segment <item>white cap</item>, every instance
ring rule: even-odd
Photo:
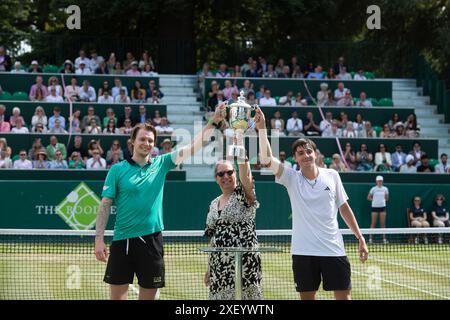
[[[376,177],[376,181],[383,181],[383,179],[384,181],[383,176],[380,176],[380,175]]]
[[[414,160],[414,156],[409,154],[409,155],[406,156],[405,163],[407,163],[413,160]]]
[[[31,63],[31,65],[35,65],[34,64],[38,65],[38,62],[35,60],[34,59]]]
[[[20,66],[21,65],[20,61],[16,61],[15,64],[15,66]]]

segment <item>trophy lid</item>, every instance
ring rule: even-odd
[[[240,97],[239,95],[238,100],[237,102],[233,102],[230,106],[231,107],[236,107],[253,108],[246,102],[245,93],[242,89],[240,92]]]

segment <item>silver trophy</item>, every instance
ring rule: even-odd
[[[257,105],[256,104],[252,106],[247,103],[244,95],[245,95],[244,91],[241,91],[237,102],[227,105],[230,109],[229,118],[229,122],[230,126],[234,131],[233,144],[228,147],[227,154],[228,157],[236,157],[239,159],[245,158],[246,154],[245,147],[241,144],[234,144],[235,141],[240,141],[240,139],[249,127],[249,122],[251,118],[251,112],[256,109]]]

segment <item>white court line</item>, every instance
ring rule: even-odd
[[[448,275],[432,271],[430,271],[426,269],[419,268],[409,265],[401,263],[387,261],[382,259],[376,258],[371,257],[370,260],[393,265],[402,267],[415,270],[418,271],[428,273],[434,275],[445,277],[450,279],[450,275]]]
[[[430,295],[434,296],[448,300],[450,300],[450,297],[440,295],[429,291],[406,285],[392,281],[380,278],[381,277],[376,277],[371,275],[370,277],[373,279],[382,281],[387,283],[406,288],[412,290],[424,293]],[[352,270],[352,273],[356,273],[357,274],[369,277],[369,275],[365,274],[366,273],[355,271],[357,270]]]

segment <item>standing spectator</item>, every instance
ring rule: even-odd
[[[76,151],[73,151],[71,154],[68,164],[69,169],[83,169],[85,168],[85,164],[82,158],[80,153]]]
[[[359,171],[372,171],[373,165],[373,157],[372,153],[369,152],[367,145],[363,143],[363,144],[360,145],[360,151],[357,152],[356,156],[357,166],[356,170]]]
[[[26,150],[22,149],[19,153],[19,159],[15,161],[14,160],[13,168],[16,169],[31,169],[33,168],[32,163],[31,161],[27,159],[27,155]]]
[[[392,167],[395,172],[399,172],[400,171],[400,167],[406,163],[406,159],[407,155],[402,151],[402,145],[400,144],[396,144],[395,151],[391,156],[392,162]]]
[[[146,65],[149,65],[152,70],[155,70],[155,65],[153,61],[152,57],[149,53],[148,50],[144,50],[142,54],[141,59],[139,62],[139,68],[143,70]]]
[[[92,153],[92,157],[87,160],[86,165],[86,169],[91,170],[99,170],[106,169],[107,164],[105,159],[101,157],[99,149],[94,149]]]
[[[77,79],[76,77],[72,77],[71,82],[71,84],[65,87],[64,94],[67,100],[71,100],[75,102],[80,101],[80,87],[78,86]]]
[[[53,129],[55,126],[55,121],[58,120],[60,121],[60,127],[65,128],[65,118],[61,115],[61,111],[60,107],[54,107],[53,112],[53,116],[49,118],[49,123],[48,127],[49,129]]]
[[[44,110],[43,107],[39,106],[37,106],[35,110],[35,112],[31,121],[32,129],[33,132],[37,124],[42,124],[45,128],[47,125],[48,120]]]
[[[353,121],[353,126],[355,130],[356,134],[356,137],[360,138],[364,138],[366,137],[365,126],[365,122],[361,114],[359,113],[358,113],[354,122]]]
[[[27,127],[23,126],[23,122],[19,119],[17,119],[16,122],[16,126],[12,128],[11,133],[29,133],[29,131]]]
[[[63,156],[62,152],[58,150],[58,151],[55,152],[55,157],[54,159],[50,161],[50,169],[68,169],[68,165],[66,160],[63,157]]]
[[[155,127],[155,130],[156,128],[158,134],[165,135],[171,135],[173,132],[174,130],[171,126],[170,128],[168,120],[166,117],[162,117],[160,125]]]
[[[388,121],[388,125],[391,131],[394,131],[394,127],[397,123],[401,122],[401,120],[398,113],[394,113],[392,116],[392,118]]]
[[[120,94],[120,90],[122,89],[125,90],[126,95],[128,96],[128,91],[127,87],[123,86],[121,81],[120,78],[115,78],[114,81],[115,86],[112,89],[111,94],[112,92],[112,97],[115,98]]]
[[[402,173],[415,173],[417,172],[417,168],[414,164],[414,157],[410,154],[406,156],[405,160],[405,164],[401,165],[399,172]]]
[[[367,78],[365,77],[363,69],[360,68],[357,73],[356,72],[353,79],[356,80],[367,80]]]
[[[62,74],[74,74],[74,67],[72,62],[70,61],[72,60],[65,60],[63,69],[61,71]]]
[[[71,155],[75,152],[79,153],[80,155],[83,159],[87,159],[88,155],[88,153],[85,147],[83,146],[82,141],[82,136],[76,135],[78,136],[75,136],[73,144],[71,142],[69,145],[68,150],[68,154],[72,154]]]
[[[68,133],[65,129],[61,127],[61,120],[59,119],[55,119],[54,122],[54,127],[49,130],[48,133],[55,134],[66,134]]]
[[[84,116],[81,122],[81,129],[83,130],[88,126],[91,124],[91,119],[95,119],[97,124],[100,124],[101,122],[100,118],[99,116],[95,114],[95,110],[93,106],[89,106],[87,111],[87,115]]]
[[[141,73],[138,68],[138,63],[137,61],[133,61],[131,64],[131,68],[130,69],[126,71],[126,75],[131,76],[140,76],[141,74]]]
[[[14,73],[25,73],[27,72],[23,69],[20,61],[16,61],[14,65],[14,69],[13,69],[9,72]]]
[[[19,120],[21,121],[23,126],[27,125],[26,124],[23,117],[21,116],[21,112],[20,108],[16,107],[14,107],[12,111],[12,115],[9,120],[11,127],[12,128],[16,126],[17,120]]]
[[[380,227],[384,229],[386,226],[386,204],[389,199],[389,192],[388,188],[383,185],[383,176],[376,176],[376,186],[372,187],[367,197],[368,201],[371,201],[372,212],[371,217],[371,229],[376,228],[378,217],[379,216],[380,223]],[[388,242],[384,234],[383,235],[383,243],[387,244]],[[369,244],[373,244],[373,238],[370,234]]]
[[[10,56],[6,54],[6,50],[4,46],[0,46],[0,72],[7,72],[11,71],[11,68],[12,64]]]
[[[332,159],[332,163],[331,163],[329,168],[332,169],[336,170],[338,172],[343,172],[347,171],[347,169],[343,162],[342,163],[341,157],[340,155],[336,153],[337,154],[333,154]]]
[[[392,162],[390,153],[389,153],[385,144],[381,143],[380,145],[379,143],[378,151],[375,155],[375,171],[380,171],[387,172],[391,171]]]
[[[321,107],[325,106],[325,105],[328,100],[328,84],[326,83],[322,83],[321,82],[320,87],[321,90],[317,92],[317,97],[316,95],[317,101],[317,105]]]
[[[31,62],[31,66],[29,70],[27,71],[30,73],[41,73],[43,72],[42,68],[41,68],[36,60],[34,60]]]
[[[421,163],[417,168],[417,172],[429,172],[427,173],[434,172],[435,170],[435,168],[431,166],[430,167],[428,156],[425,154],[424,153],[421,157]]]
[[[284,136],[285,136],[284,130],[285,128],[285,123],[284,119],[281,118],[281,114],[279,110],[278,110],[274,113],[274,117],[271,120],[271,135]]]
[[[356,105],[356,106],[361,107],[373,107],[372,102],[369,100],[367,100],[366,94],[363,90],[360,94],[360,98]]]
[[[217,73],[216,72],[216,77],[221,78],[228,78],[230,77],[230,73],[227,70],[227,65],[222,63],[222,64],[219,65],[219,69]]]
[[[414,158],[414,164],[417,168],[420,165],[420,161],[421,157],[426,153],[421,150],[421,146],[420,142],[416,141],[413,144],[413,149],[408,153],[411,154]]]
[[[75,74],[80,75],[90,75],[92,74],[90,69],[87,64],[83,61],[81,61],[79,65],[79,68],[76,69]]]
[[[333,67],[334,73],[337,74],[341,73],[342,69],[345,67],[346,70],[348,70],[348,66],[346,65],[344,57],[340,56],[336,64]]]
[[[304,124],[304,131],[307,137],[308,136],[319,136],[321,135],[320,126],[316,123],[315,122],[312,112],[307,112],[307,116],[305,121]]]
[[[276,106],[276,101],[275,99],[271,97],[271,91],[268,89],[266,89],[263,97],[259,99],[259,104],[261,107],[266,106]]]
[[[50,164],[48,160],[47,159],[47,155],[45,149],[41,149],[37,152],[36,156],[36,160],[33,160],[33,168],[36,169],[48,169],[50,168]]]
[[[289,65],[288,65],[291,72],[293,72],[296,67],[300,67],[300,64],[298,63],[298,59],[296,55],[294,55],[291,57],[291,61]]]
[[[90,84],[88,80],[84,80],[83,83],[83,84],[80,90],[80,101],[83,102],[95,102],[97,98],[95,90]]]
[[[287,127],[286,127],[289,136],[298,136],[302,137],[304,136],[303,131],[303,124],[302,120],[298,118],[298,114],[295,110],[291,115],[292,116],[287,122]]]
[[[439,164],[435,166],[435,172],[444,174],[446,173],[450,173],[450,167],[448,164],[448,156],[446,153],[442,153],[440,157],[440,162]]]
[[[66,147],[64,144],[58,142],[56,136],[51,136],[50,139],[50,143],[46,148],[48,159],[51,160],[55,159],[55,155],[57,151],[61,151],[62,157],[64,160],[67,156],[67,152]]]
[[[41,76],[37,76],[36,79],[36,83],[30,88],[29,97],[31,101],[43,101],[47,97],[48,93],[47,87],[43,84],[43,79]]]
[[[284,65],[285,67],[284,59],[280,58],[280,60],[279,58],[275,67],[275,72],[278,74],[282,73],[283,69]]]
[[[108,91],[104,91],[102,96],[98,97],[98,103],[111,104],[115,103],[114,102],[114,100],[112,96],[110,96]]]
[[[90,64],[90,59],[86,57],[86,55],[85,50],[81,49],[80,51],[79,49],[79,57],[75,59],[75,69],[78,69],[82,63],[89,68]]]

